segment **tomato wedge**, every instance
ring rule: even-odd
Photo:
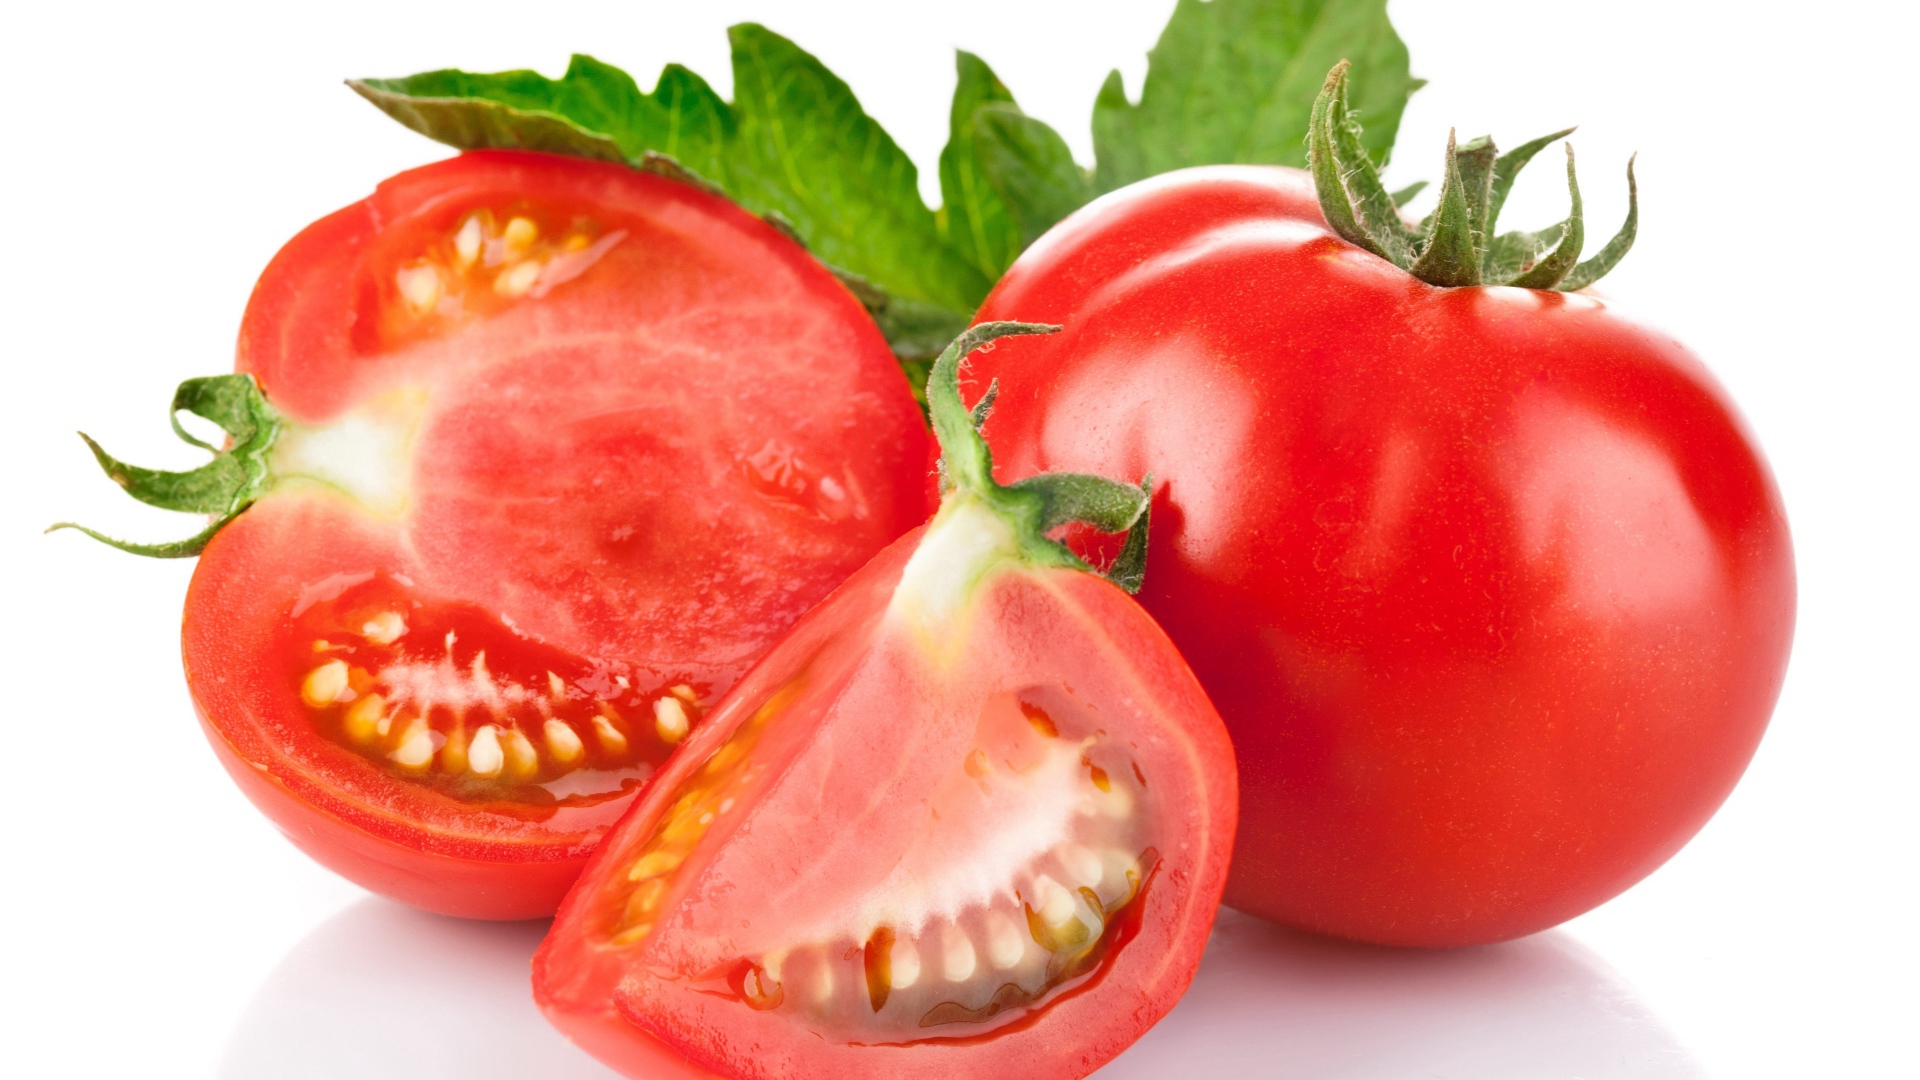
[[[874,325],[846,288],[791,240],[722,198],[679,180],[600,163],[529,153],[483,152],[404,173],[293,238],[260,278],[241,332],[236,375],[184,385],[175,406],[223,418],[235,442],[213,465],[253,477],[246,506],[207,541],[186,601],[183,658],[207,735],[237,783],[302,849],[365,887],[438,912],[499,919],[550,915],[604,830],[720,694],[807,608],[921,518],[926,433],[906,382]],[[159,481],[97,453],[129,488],[162,505],[207,510],[206,499],[155,499]]]
[[[929,397],[953,485],[935,521],[884,551],[806,618],[728,695],[611,833],[563,907],[535,962],[535,994],[554,1023],[590,1052],[635,1077],[702,1071],[733,1077],[1081,1077],[1120,1052],[1169,1009],[1194,974],[1224,883],[1237,806],[1232,750],[1217,715],[1171,643],[1136,604],[1044,534],[1073,516],[1110,530],[1134,525],[1146,507],[1143,489],[1093,477],[1059,476],[1002,489],[952,383],[960,356],[979,343],[1034,328],[1004,323],[972,330],[935,365]]]

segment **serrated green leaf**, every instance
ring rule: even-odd
[[[1043,121],[1025,115],[1010,103],[984,105],[975,112],[976,149],[981,167],[1017,224],[1022,249],[1036,240],[1060,220],[1092,199],[1095,194],[1092,177],[1074,160],[1063,138]]]
[[[971,311],[984,298],[991,280],[941,240],[934,214],[919,197],[916,167],[879,124],[866,115],[845,83],[793,43],[752,23],[731,27],[738,132],[731,149],[726,187],[738,200],[752,209],[777,211],[790,220],[816,254],[828,263],[857,273],[895,296]]]
[[[1021,230],[981,167],[975,136],[975,110],[991,103],[1013,103],[1013,96],[985,61],[969,52],[956,51],[957,80],[950,113],[948,142],[940,154],[939,165],[943,204],[935,216],[943,239],[990,279],[998,279],[1024,246]]]
[[[1407,50],[1388,22],[1384,0],[1181,0],[1149,58],[1149,68],[1138,104],[1127,101],[1118,74],[1111,75],[1095,103],[1096,184],[1103,192],[1164,171],[1195,165],[1225,163],[1305,164],[1305,141],[1311,108],[1327,71],[1342,58],[1354,62],[1349,105],[1364,125],[1368,153],[1384,165],[1408,96],[1421,84],[1409,76]]]

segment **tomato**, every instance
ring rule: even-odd
[[[1783,676],[1794,614],[1794,575],[1787,523],[1768,468],[1726,394],[1683,346],[1624,318],[1595,296],[1502,287],[1436,288],[1333,235],[1304,171],[1226,166],[1168,174],[1106,196],[1061,224],[1016,261],[977,316],[1062,322],[1059,336],[1010,340],[972,367],[972,385],[1005,387],[989,426],[1003,480],[1061,468],[1156,477],[1144,603],[1186,655],[1228,724],[1241,764],[1241,823],[1227,903],[1297,927],[1378,943],[1436,946],[1495,941],[1545,928],[1597,905],[1655,869],[1700,828],[1733,787],[1759,741]]]
[[[722,198],[674,180],[606,164],[528,153],[482,152],[404,173],[293,238],[260,278],[241,329],[238,370],[258,380],[261,435],[263,479],[255,500],[208,541],[187,595],[183,637],[188,684],[208,737],[234,780],[302,850],[365,887],[437,912],[498,919],[550,915],[601,835],[705,711],[796,618],[879,550],[922,520],[923,421],[889,349],[853,296],[793,242]],[[256,393],[232,376],[193,384]]]
[[[750,1078],[1080,1077],[1116,1055],[1170,1008],[1194,974],[1223,887],[1234,825],[1235,771],[1226,731],[1176,650],[1138,606],[1043,535],[1056,494],[995,486],[951,379],[960,354],[994,334],[1020,331],[1002,324],[954,345],[936,366],[929,397],[955,485],[933,522],[882,552],[807,617],[724,698],[602,844],[535,959],[535,994],[551,1020],[584,1048],[633,1077],[715,1074]],[[1127,506],[1121,527],[1146,504],[1139,488],[1111,483],[1102,496]],[[977,448],[977,468],[950,467]]]

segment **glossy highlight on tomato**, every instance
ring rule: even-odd
[[[1174,1004],[1196,970],[1225,878],[1234,825],[1235,776],[1228,736],[1201,689],[1162,632],[1123,592],[963,481],[930,525],[890,546],[834,593],[725,696],[602,844],[535,959],[535,994],[549,1018],[578,1044],[632,1077],[712,1074],[734,1078],[999,1076],[1008,1079],[1081,1077],[1121,1052]]]
[[[271,451],[272,486],[207,544],[188,594],[183,647],[192,694],[214,748],[244,791],[306,852],[364,886],[436,912],[517,919],[551,913],[601,835],[713,703],[806,608],[920,519],[925,430],[902,373],[858,301],[795,243],[725,200],[677,180],[611,165],[521,152],[477,152],[392,177],[368,199],[314,223],[286,246],[261,277],[243,323],[237,369],[252,375],[285,425]]]
[[[1003,389],[987,429],[1004,482],[1058,468],[1157,478],[1143,601],[1190,661],[1231,730],[1241,765],[1241,820],[1228,904],[1313,931],[1390,944],[1435,946],[1494,941],[1540,930],[1592,908],[1654,870],[1700,828],[1734,786],[1761,736],[1782,680],[1794,618],[1794,572],[1786,519],[1767,465],[1725,393],[1682,345],[1624,318],[1596,296],[1500,287],[1435,288],[1331,234],[1307,173],[1282,168],[1215,167],[1168,174],[1103,197],[1066,220],[1017,260],[977,316],[1060,322],[1060,335],[1007,340],[968,371],[975,393],[996,377]]]

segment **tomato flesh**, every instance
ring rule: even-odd
[[[436,911],[507,919],[549,914],[602,831],[720,695],[804,609],[923,516],[918,494],[926,434],[903,375],[857,300],[794,243],[718,196],[632,169],[537,154],[474,153],[401,175],[294,238],[263,275],[243,325],[239,365],[288,421],[273,451],[274,486],[207,546],[189,594],[184,645],[195,701],[230,771],[301,847],[367,886]]]
[[[1233,825],[1232,754],[1205,698],[1153,624],[1111,585],[1080,571],[1008,567],[988,572],[956,618],[916,621],[909,562],[922,536],[916,533],[880,556],[811,615],[721,703],[602,846],[536,960],[536,993],[553,1022],[606,1061],[640,1077],[667,1051],[728,1077],[1079,1076],[1118,1053],[1173,1003],[1193,974],[1222,884]]]
[[[1793,564],[1785,517],[1766,464],[1724,392],[1681,345],[1622,318],[1596,297],[1508,288],[1434,288],[1333,236],[1320,217],[1310,177],[1296,170],[1230,167],[1171,173],[1101,199],[1060,225],[1012,266],[978,317],[1063,323],[1060,335],[1003,340],[968,371],[976,393],[995,377],[1004,389],[986,428],[1003,482],[1054,469],[1158,479],[1143,602],[1191,661],[1232,732],[1243,771],[1241,828],[1228,904],[1306,929],[1395,945],[1460,945],[1529,934],[1590,909],[1655,869],[1705,822],[1736,782],[1762,734],[1784,671],[1793,620]]]

